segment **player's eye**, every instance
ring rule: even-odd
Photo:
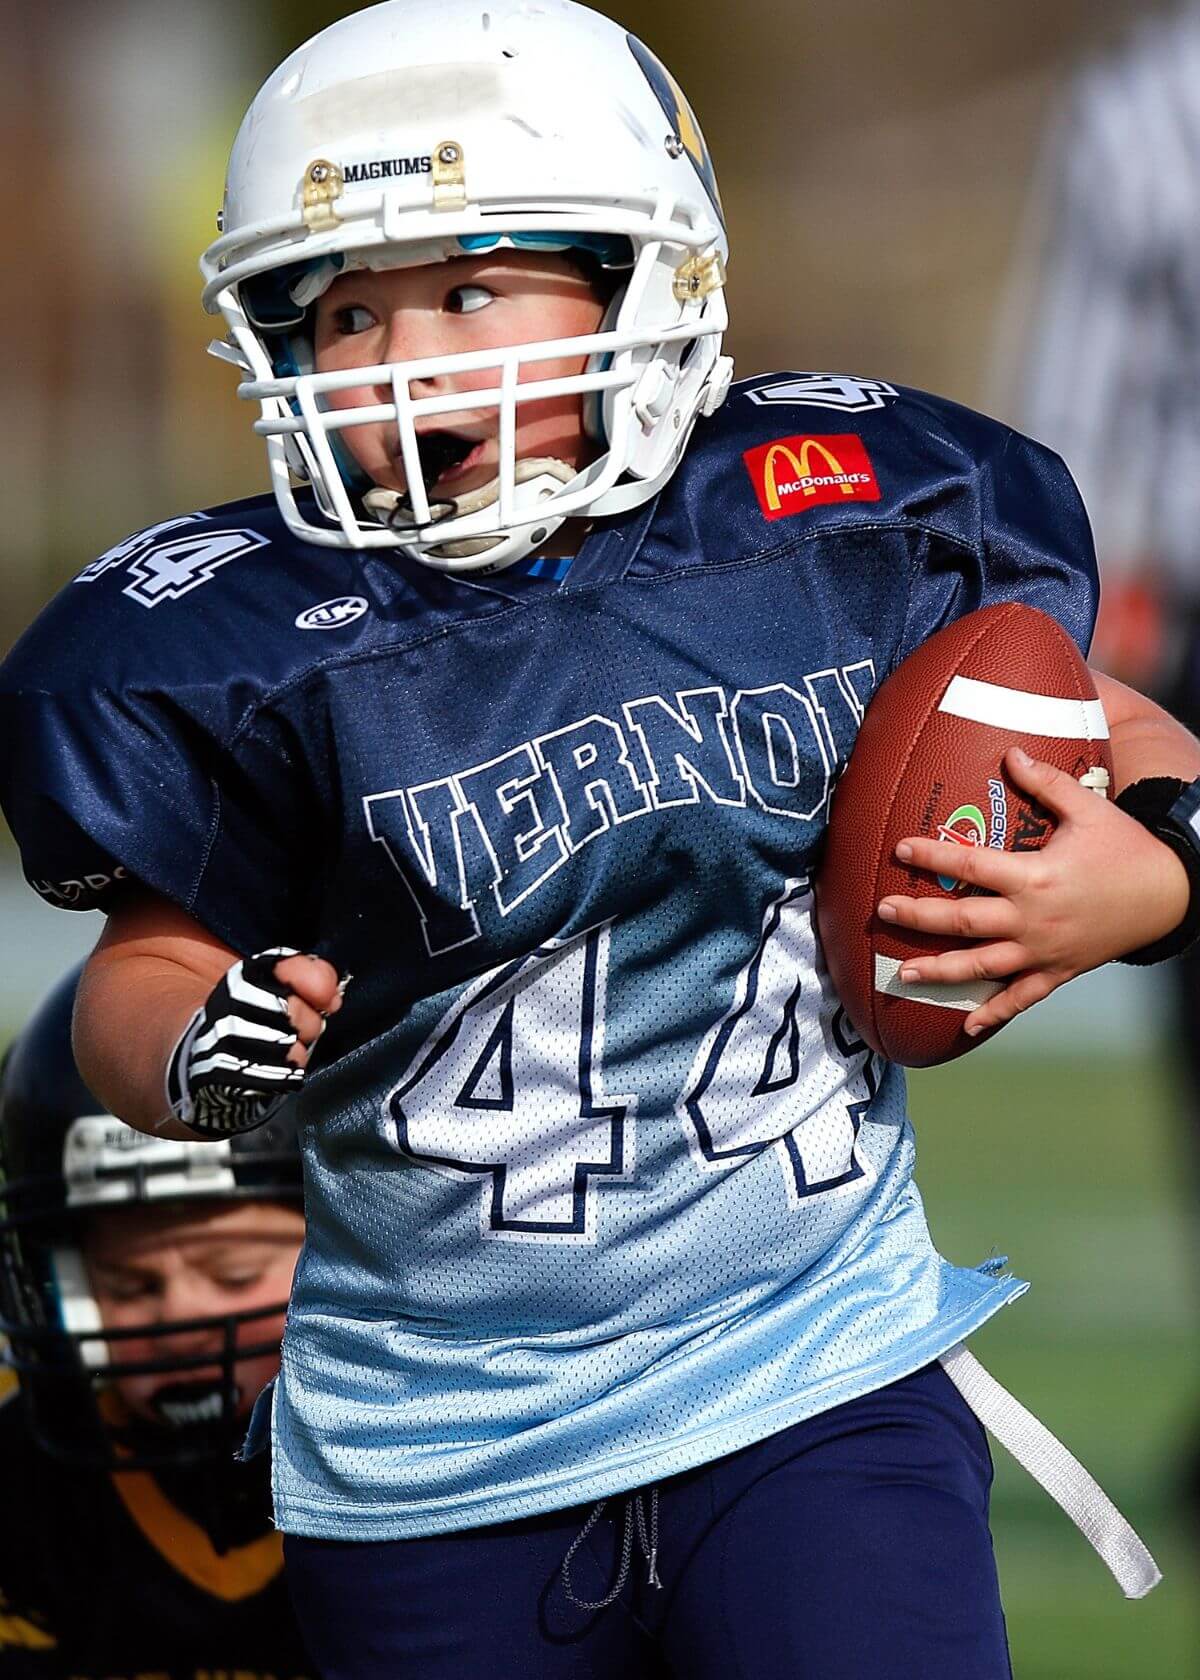
[[[248,1289],[254,1286],[260,1281],[261,1273],[256,1270],[252,1272],[244,1272],[216,1274],[212,1280],[220,1287],[232,1291]]]
[[[155,1286],[147,1280],[134,1276],[108,1275],[98,1280],[97,1292],[111,1300],[122,1304],[150,1298],[156,1291]]]
[[[474,285],[462,285],[452,289],[447,296],[446,309],[451,314],[465,314],[472,313],[484,308],[495,299],[496,294],[485,287]]]
[[[362,305],[347,305],[336,310],[333,315],[333,324],[335,332],[340,336],[352,336],[366,331],[377,324],[377,318],[371,310]]]

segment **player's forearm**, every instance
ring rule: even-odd
[[[1162,721],[1153,718],[1135,719],[1111,727],[1111,743],[1114,766],[1115,792],[1119,792],[1131,783],[1146,778],[1167,777],[1189,782],[1200,776],[1200,743],[1181,726],[1164,715]]]
[[[1115,780],[1114,795],[1133,782],[1152,777],[1169,777],[1189,782],[1200,776],[1200,741],[1153,701],[1102,673],[1093,672],[1109,723]]]
[[[185,1139],[193,1135],[167,1116],[166,1069],[173,1048],[196,1011],[237,956],[180,912],[158,900],[145,898],[113,914],[82,976],[76,1002],[74,1041],[77,1063],[90,1090],[109,1110],[137,1129],[162,1137]]]
[[[165,1076],[170,1052],[207,994],[207,986],[160,959],[128,957],[88,965],[80,984],[75,1013],[74,1044],[77,1063],[90,1090],[108,1110],[136,1128],[161,1137],[186,1138],[189,1134],[168,1116]]]

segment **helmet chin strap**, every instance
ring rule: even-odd
[[[417,560],[473,562],[455,568],[463,571],[499,567],[515,563],[546,541],[563,523],[562,517],[548,517],[544,524],[526,526],[505,535],[477,537],[421,547],[414,543],[402,545]],[[547,457],[516,461],[514,507],[519,512],[532,511],[548,497],[577,476],[576,469],[561,459]],[[363,495],[363,506],[386,527],[402,537],[416,534],[412,507],[406,493],[377,487]],[[499,502],[500,484],[499,476],[481,487],[430,504],[437,523],[471,515]]]

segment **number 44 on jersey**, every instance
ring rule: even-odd
[[[417,1165],[481,1185],[480,1224],[484,1237],[593,1240],[598,1186],[635,1177],[638,1094],[610,1091],[605,1083],[606,995],[613,927],[606,924],[500,967],[471,984],[430,1035],[385,1103],[394,1147]],[[767,910],[759,947],[738,978],[731,1009],[703,1038],[674,1112],[697,1170],[726,1172],[765,1150],[775,1149],[786,1192],[793,1205],[851,1184],[867,1170],[854,1149],[862,1119],[877,1083],[877,1070],[818,974],[808,882],[795,880]],[[831,1069],[830,1045],[839,1052]]]

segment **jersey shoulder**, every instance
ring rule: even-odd
[[[182,710],[227,734],[265,697],[327,667],[433,633],[462,618],[497,610],[492,592],[458,587],[454,579],[389,549],[368,551],[307,541],[290,530],[270,493],[178,516],[136,531],[86,565],[48,604],[0,666],[0,700],[33,693],[85,697],[102,692],[178,701]],[[319,524],[311,493],[304,492],[301,507]]]
[[[1,667],[0,690],[16,687],[180,689],[195,685],[208,691],[236,676],[240,693],[281,682],[317,659],[319,652],[301,626],[326,619],[335,623],[357,611],[347,603],[362,597],[357,556],[301,542],[287,529],[272,496],[261,496],[177,516],[136,531],[87,564],[47,605]]]
[[[1075,526],[1087,529],[1078,495],[1064,465],[1053,453],[996,420],[944,398],[877,379],[842,374],[777,372],[737,382],[717,415],[698,424],[680,470],[680,490],[708,528],[721,502],[726,542],[732,524],[748,553],[788,545],[815,532],[903,526],[923,529],[974,548],[990,538],[1003,540],[1010,527],[1046,526],[1048,535],[1057,534],[1067,505]]]
[[[19,847],[26,879],[49,903],[76,910],[107,909],[130,879],[180,904],[232,947],[246,951],[293,943],[312,910],[312,874],[294,837],[319,819],[317,781],[322,771],[319,740],[298,724],[291,699],[310,685],[317,691],[331,670],[418,639],[464,611],[497,610],[494,597],[459,589],[431,569],[398,558],[302,541],[290,533],[272,497],[258,497],[160,522],[109,548],[58,593],[0,666],[0,804]]]

